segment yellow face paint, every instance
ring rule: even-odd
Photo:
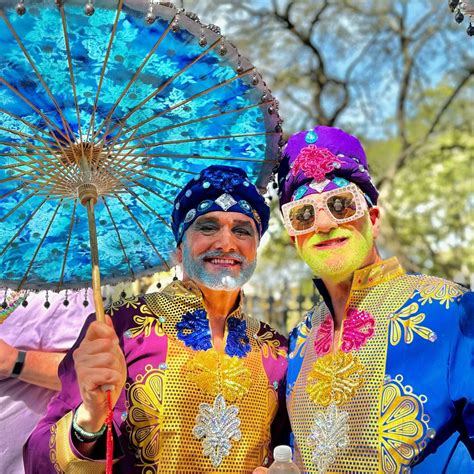
[[[356,270],[362,267],[373,248],[374,241],[369,217],[367,213],[363,218],[363,223],[360,229],[352,225],[347,225],[336,228],[327,233],[316,233],[299,245],[297,238],[296,243],[297,252],[302,259],[311,269],[316,277],[329,280],[338,283],[349,279]],[[340,243],[338,243],[326,246],[317,244],[333,239],[340,239]]]

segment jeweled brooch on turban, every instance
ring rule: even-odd
[[[341,161],[329,150],[325,148],[321,148],[315,145],[309,145],[303,148],[302,148],[292,165],[291,171],[294,177],[301,171],[308,177],[320,182],[326,179],[326,174],[341,166]]]

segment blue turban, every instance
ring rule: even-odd
[[[263,197],[256,188],[249,180],[246,173],[241,168],[217,165],[212,165],[205,169],[196,177],[186,184],[175,199],[171,225],[178,246],[181,242],[185,232],[198,217],[210,212],[218,211],[223,212],[238,212],[248,216],[254,220],[260,238],[268,228],[270,210]]]

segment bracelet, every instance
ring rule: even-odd
[[[77,421],[78,411],[76,410],[73,417],[72,426],[73,432],[75,436],[79,442],[92,442],[98,439],[105,433],[107,427],[105,423],[100,430],[96,432],[89,432],[80,427]]]
[[[18,378],[23,370],[26,356],[26,351],[19,350],[18,353],[17,358],[11,373],[10,377],[14,378]]]

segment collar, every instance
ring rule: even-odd
[[[189,300],[190,303],[196,305],[197,301],[201,307],[205,310],[205,304],[203,295],[197,284],[191,280],[187,280],[185,281],[174,281],[167,286],[161,291],[173,297],[179,297],[180,299]],[[228,318],[232,316],[241,320],[244,316],[244,293],[241,289],[238,299],[239,302],[237,308],[226,316]]]
[[[393,257],[355,271],[353,278],[350,292],[357,290],[367,289],[389,281],[406,273],[396,257]],[[328,290],[321,279],[312,279],[315,285],[332,314],[334,314],[334,311]]]

